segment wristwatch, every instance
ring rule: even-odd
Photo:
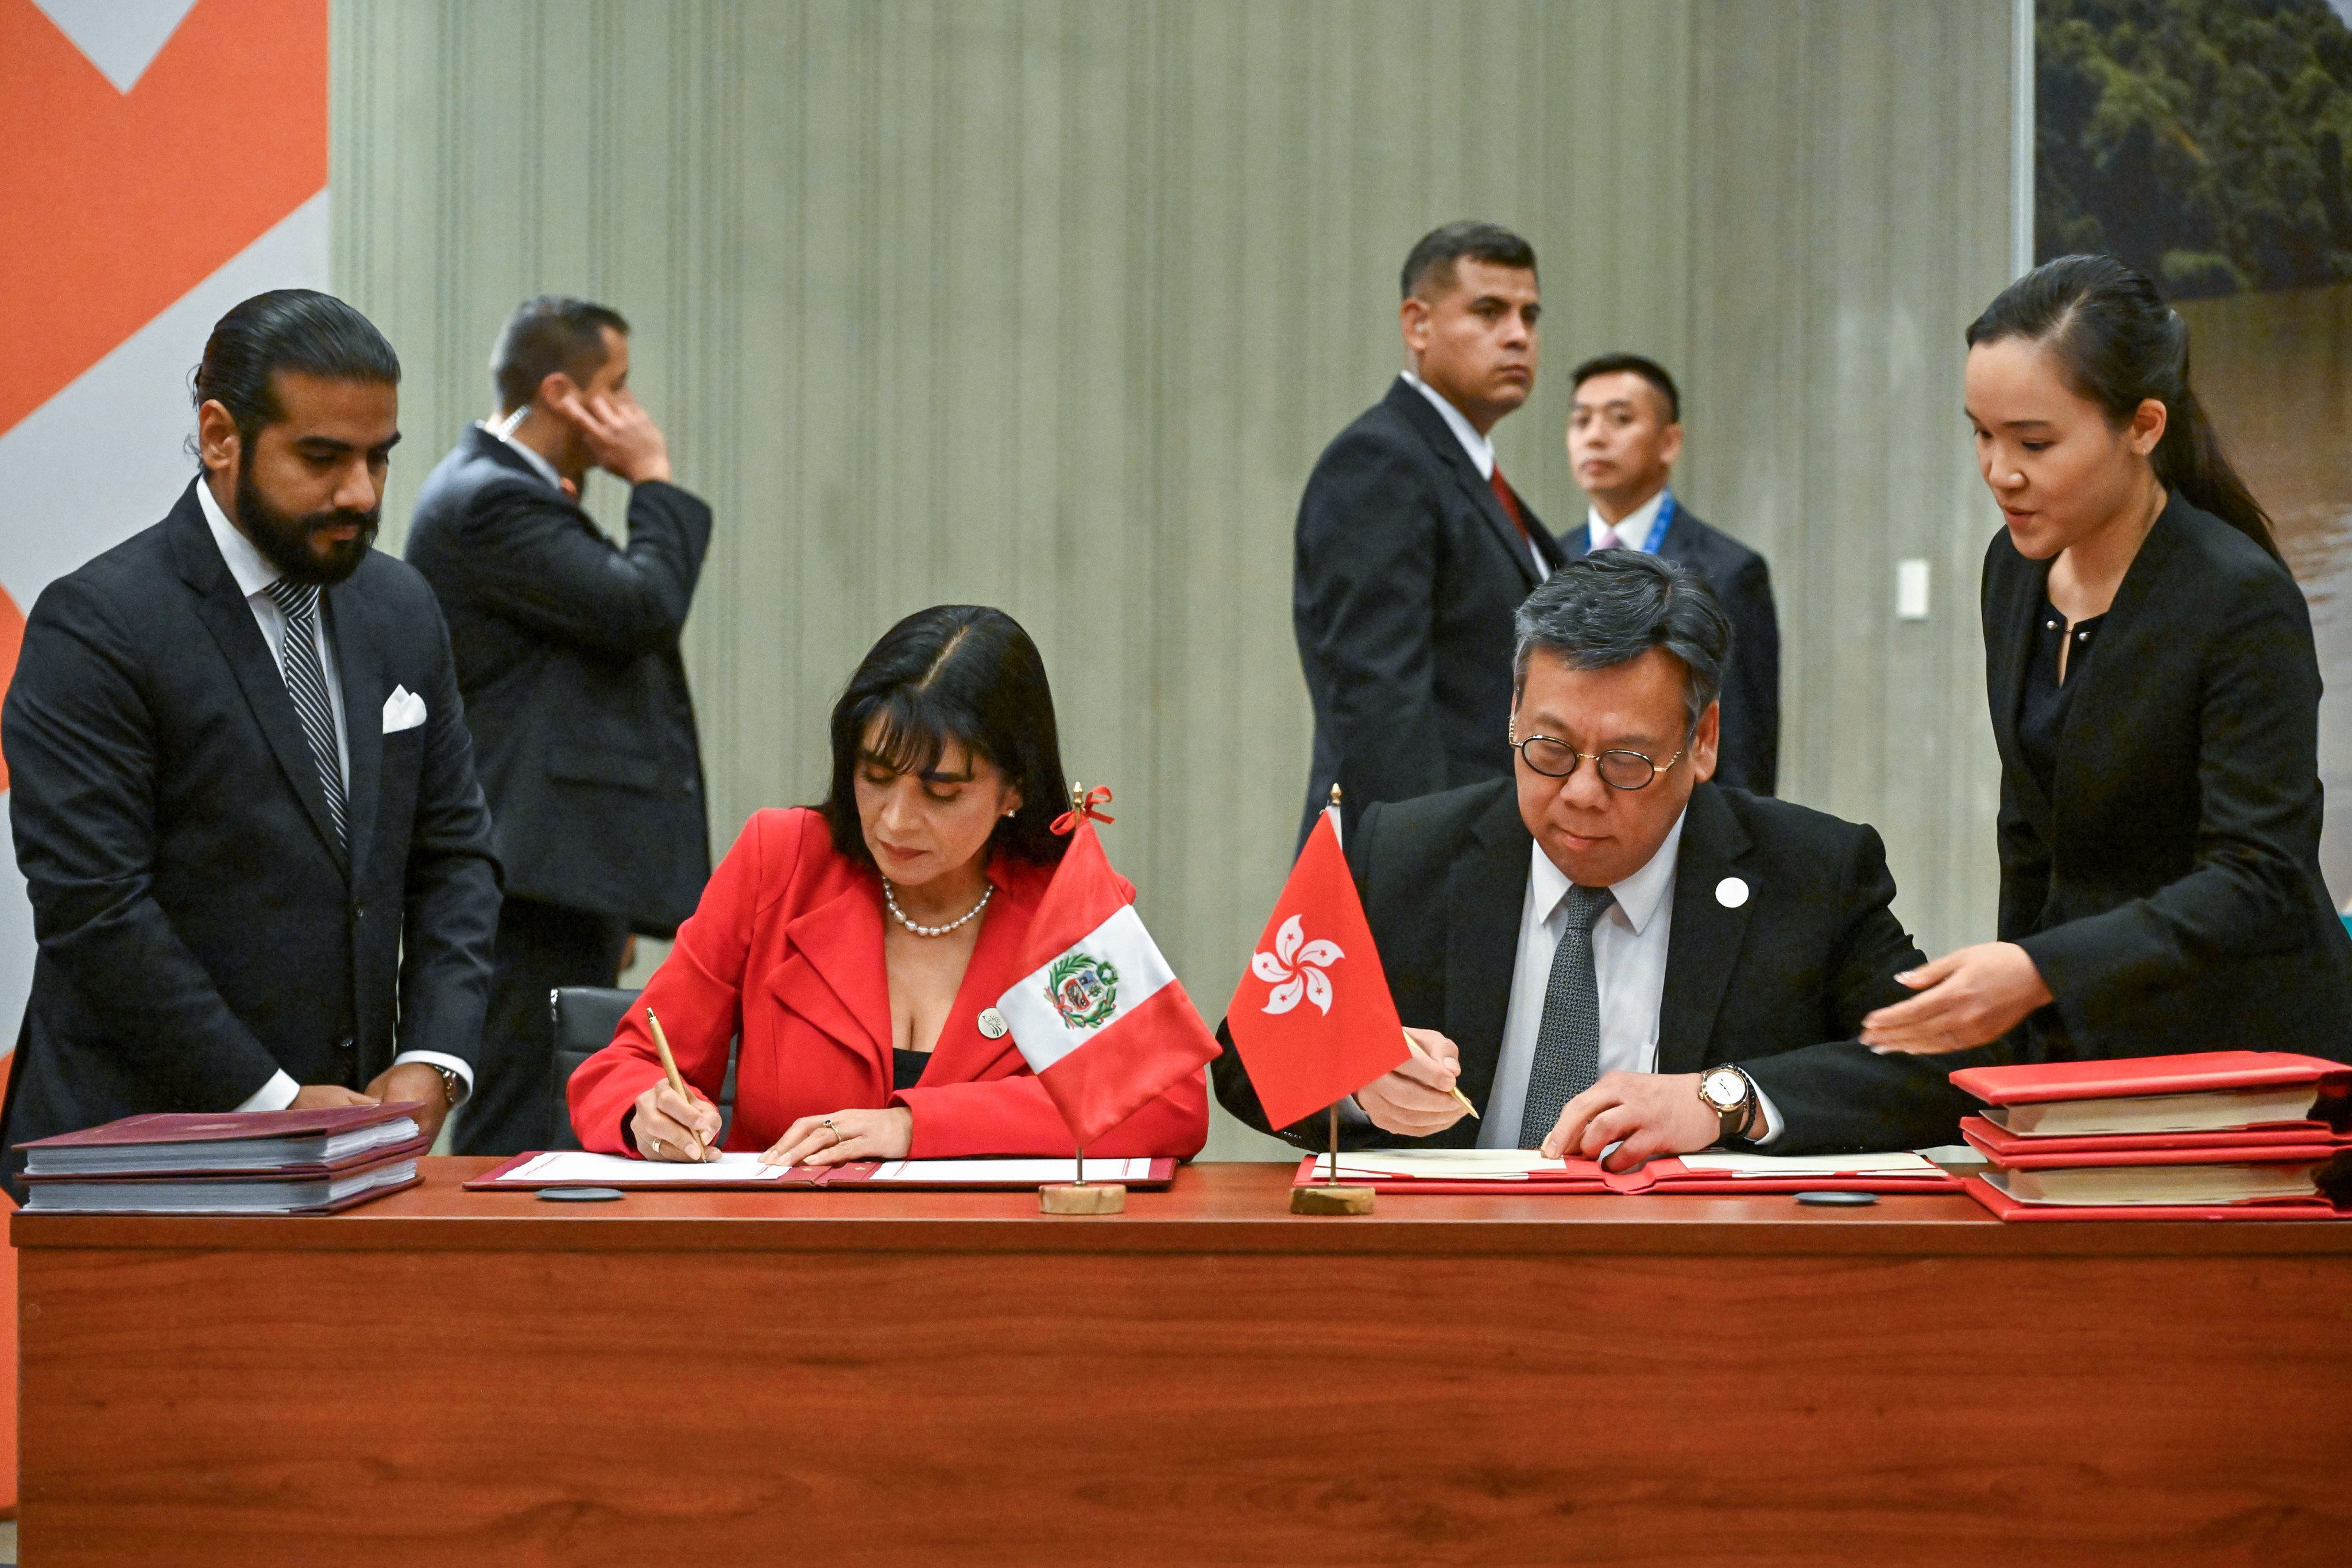
[[[1707,1070],[1701,1076],[1696,1090],[1701,1102],[1719,1117],[1721,1144],[1727,1145],[1742,1137],[1756,1106],[1756,1090],[1746,1073],[1735,1065],[1724,1065]]]
[[[467,1098],[467,1086],[465,1079],[454,1070],[437,1063],[425,1063],[438,1073],[444,1083],[445,1100],[447,1108],[454,1109]]]

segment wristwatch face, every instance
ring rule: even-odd
[[[1744,1097],[1744,1084],[1738,1073],[1727,1070],[1718,1070],[1706,1074],[1700,1086],[1701,1094],[1719,1111],[1727,1110],[1741,1102]]]

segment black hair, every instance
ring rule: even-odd
[[[831,724],[832,779],[824,808],[836,851],[858,863],[872,866],[855,798],[855,770],[862,758],[871,758],[899,773],[923,773],[934,768],[950,739],[1004,772],[1021,794],[1016,814],[998,821],[991,844],[1040,864],[1058,863],[1068,840],[1051,831],[1052,821],[1068,809],[1054,706],[1042,657],[1026,632],[1004,612],[982,606],[941,605],[910,614],[887,631],[863,659],[834,707]],[[877,716],[883,721],[871,750],[865,745],[866,731]]]
[[[353,306],[325,293],[306,289],[279,289],[249,298],[233,308],[215,324],[191,379],[192,400],[199,409],[206,402],[219,401],[235,422],[247,465],[261,430],[285,417],[273,380],[278,371],[298,371],[331,380],[398,384],[402,372],[396,353],[376,327]]]
[[[1665,401],[1668,423],[1680,423],[1679,391],[1671,374],[1657,362],[1639,354],[1619,351],[1596,356],[1579,365],[1571,373],[1571,392],[1594,377],[1630,371],[1649,383]]]
[[[1443,287],[1452,283],[1457,262],[1464,256],[1501,267],[1536,271],[1537,256],[1528,242],[1508,230],[1488,222],[1465,221],[1445,225],[1427,234],[1412,246],[1401,271],[1401,295],[1409,298],[1425,284]]]
[[[2127,423],[2144,400],[2156,399],[2167,408],[2167,427],[2151,457],[2156,476],[2168,489],[2246,534],[2273,558],[2282,559],[2268,515],[2231,465],[2208,414],[2190,386],[2189,329],[2147,276],[2109,255],[2070,255],[2044,263],[2002,289],[1964,334],[1969,347],[2013,337],[2042,344],[2055,356],[2072,390],[2099,405],[2117,429]]]
[[[602,305],[566,296],[542,295],[522,302],[509,318],[494,348],[490,366],[502,413],[530,402],[545,376],[561,371],[583,385],[604,362],[608,353],[602,331],[607,328],[625,337],[631,329],[619,312]]]
[[[1654,648],[1662,649],[1684,665],[1688,724],[1693,730],[1719,694],[1733,640],[1732,622],[1698,574],[1673,561],[1638,550],[1613,549],[1586,554],[1557,570],[1522,602],[1515,616],[1514,695],[1523,692],[1529,658],[1538,649],[1553,653],[1578,670],[1599,670],[1628,664]]]

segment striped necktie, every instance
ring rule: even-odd
[[[339,846],[347,849],[346,800],[332,711],[317,639],[319,586],[294,582],[282,577],[264,590],[286,618],[282,673],[319,772]]]
[[[1593,1085],[1598,1076],[1599,999],[1591,939],[1594,924],[1614,901],[1612,888],[1571,885],[1563,902],[1562,925],[1549,975],[1522,1110],[1518,1142],[1523,1148],[1537,1148],[1552,1130],[1567,1103]]]

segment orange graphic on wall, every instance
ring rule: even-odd
[[[325,0],[199,0],[128,93],[121,92],[30,0],[0,3],[0,277],[8,281],[0,301],[0,433],[14,425],[325,186],[328,179],[327,10]]]

